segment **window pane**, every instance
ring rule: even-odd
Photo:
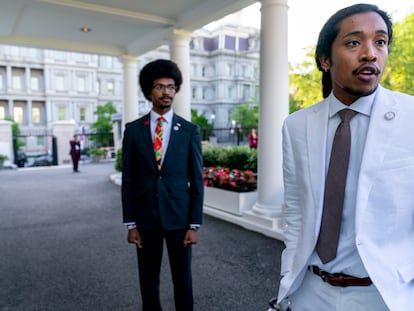
[[[82,107],[79,112],[80,118],[79,118],[81,122],[85,122],[86,120],[86,108]]]
[[[64,77],[61,75],[57,75],[56,78],[56,90],[61,91],[65,90],[64,89]]]
[[[23,107],[14,107],[13,111],[14,119],[15,122],[20,124],[23,123],[24,119],[23,111]]]
[[[40,90],[39,79],[38,77],[31,77],[31,89],[37,91],[39,91]]]
[[[86,90],[86,82],[85,77],[79,77],[77,78],[78,86],[78,91],[83,92]]]
[[[65,120],[65,107],[59,107],[58,110],[58,120],[60,121]]]
[[[112,82],[108,82],[107,85],[107,90],[108,94],[109,94],[113,95],[114,93],[114,83]]]
[[[13,76],[12,81],[13,85],[13,89],[17,90],[21,90],[22,88],[22,77],[18,76]]]
[[[41,112],[39,107],[33,107],[32,110],[32,122],[35,123],[40,123],[41,121]]]

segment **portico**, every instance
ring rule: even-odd
[[[2,5],[0,24],[0,43],[113,55],[120,57],[124,66],[124,95],[123,124],[138,117],[138,75],[137,60],[141,54],[167,42],[170,47],[170,58],[180,66],[184,79],[181,91],[177,96],[175,111],[190,120],[190,60],[189,43],[191,39],[191,32],[215,20],[256,2],[244,0],[209,0],[191,1],[169,1],[168,9],[156,3],[146,2],[139,4],[134,1],[115,1],[109,8],[104,1],[47,0],[23,1],[10,1]],[[258,182],[257,201],[243,217],[243,222],[257,224],[281,237],[283,225],[281,215],[283,201],[281,131],[283,120],[288,114],[289,101],[288,96],[288,61],[287,38],[288,0],[261,0],[260,96],[260,107],[259,130],[261,134],[258,161]],[[91,31],[86,33],[79,30],[84,27],[90,27]]]

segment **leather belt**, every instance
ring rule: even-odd
[[[339,286],[343,287],[352,286],[368,286],[372,284],[370,277],[360,278],[354,277],[346,274],[340,273],[330,273],[322,270],[316,266],[309,266],[308,269],[316,275],[320,277],[323,281],[328,283],[333,286]]]

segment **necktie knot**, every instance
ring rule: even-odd
[[[348,109],[342,109],[344,110],[340,110],[338,113],[343,123],[344,122],[349,122],[358,112],[354,110]]]
[[[164,117],[162,116],[161,116],[157,118],[158,123],[160,123],[162,125],[163,122],[166,121]]]

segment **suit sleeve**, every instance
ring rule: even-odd
[[[130,160],[134,157],[132,153],[134,149],[132,143],[132,135],[130,135],[130,128],[127,124],[124,134],[122,152],[122,185],[121,190],[122,198],[123,220],[124,223],[134,222],[135,218],[133,214],[134,212],[132,198],[133,191],[132,193],[133,177],[132,172],[134,172],[133,166],[134,162]]]
[[[190,184],[190,215],[189,224],[202,224],[202,214],[204,195],[203,165],[203,161],[201,143],[201,139],[200,132],[198,126],[194,126],[194,130],[192,132],[189,154],[188,168]]]
[[[301,189],[298,189],[298,176],[300,176],[300,172],[297,172],[297,167],[295,164],[295,159],[293,147],[288,126],[285,121],[283,128],[283,176],[285,200],[283,210],[286,224],[284,232],[284,242],[286,247],[282,254],[282,261],[281,274],[283,275],[290,270],[290,265],[292,264],[297,246],[298,236],[299,236],[302,223],[302,218],[300,200]]]

